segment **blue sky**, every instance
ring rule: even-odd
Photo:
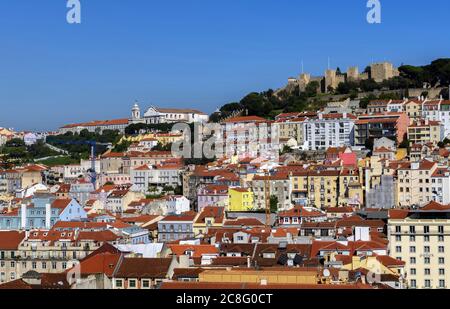
[[[397,64],[425,64],[438,57],[449,57],[450,46],[449,35],[450,0],[382,0],[382,25],[371,25],[366,22],[366,0],[322,0],[318,1],[280,0],[82,0],[82,25],[70,25],[66,23],[66,0],[0,0],[0,126],[31,130],[55,129],[63,124],[82,121],[128,117],[134,100],[139,100],[143,108],[152,104],[160,106],[197,108],[209,113],[225,103],[238,100],[251,91],[260,91],[283,86],[289,76],[297,75],[300,71],[300,63],[303,58],[305,71],[320,75],[327,67],[327,58],[331,56],[331,66],[344,69],[351,65],[359,65],[361,69],[371,61],[389,60]]]

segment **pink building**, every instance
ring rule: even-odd
[[[198,212],[201,212],[205,207],[210,206],[225,206],[221,204],[223,204],[228,198],[228,186],[224,185],[208,185],[204,187],[198,189]]]

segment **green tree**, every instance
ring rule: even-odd
[[[317,93],[320,87],[320,85],[318,81],[313,81],[309,83],[308,83],[306,87],[305,88],[305,93],[307,97],[313,97],[317,96]]]
[[[407,149],[408,149],[409,152],[410,146],[410,141],[406,138],[405,137],[401,143],[400,143],[398,147],[400,148]]]
[[[270,209],[272,213],[276,213],[278,210],[278,203],[279,201],[277,196],[273,195],[270,198]]]
[[[264,106],[266,102],[266,100],[263,95],[262,95],[258,93],[254,92],[249,94],[241,100],[240,104],[247,110],[248,114],[248,115],[259,116],[264,117],[265,116],[264,111],[265,111]]]
[[[116,144],[112,150],[114,152],[126,152],[132,143],[131,141],[124,140],[120,143]]]

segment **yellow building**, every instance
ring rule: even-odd
[[[371,272],[374,280],[378,276],[391,275],[396,277],[400,277],[399,284],[402,284],[402,286],[396,286],[403,289],[405,283],[403,279],[405,274],[405,262],[400,260],[395,259],[389,256],[382,255],[364,256],[347,256],[339,255],[334,258],[342,262],[343,265],[341,269],[345,269],[350,271],[354,271],[360,269],[364,269]]]
[[[339,201],[338,201],[340,205],[348,205],[360,207],[364,205],[364,194],[362,185],[360,181],[359,169],[346,169],[346,168],[341,171],[339,179]]]
[[[405,105],[405,109],[406,113],[410,119],[414,119],[422,117],[421,116],[422,105],[420,102],[414,101],[408,101]]]
[[[338,201],[339,193],[338,191],[340,171],[334,170],[327,170],[323,171],[315,170],[308,170],[306,171],[296,171],[290,174],[290,178],[293,195],[293,199],[298,201],[305,200],[310,205],[319,208],[338,207]]]
[[[420,120],[411,120],[410,124],[407,131],[408,139],[411,145],[416,144],[424,144],[431,143],[436,144],[443,140],[444,136],[444,129],[439,121],[435,121],[419,119]]]
[[[333,170],[329,170],[327,171],[311,171],[309,174],[309,200],[312,206],[323,209],[330,207],[338,207],[338,190],[339,176],[340,172]]]
[[[448,236],[450,232],[449,207],[432,202],[418,211],[398,210],[393,210],[389,211],[388,228],[389,250],[391,257],[404,261],[406,270],[408,285],[409,288],[425,289],[444,289],[449,288],[450,282],[450,248],[448,248]]]
[[[292,191],[292,196],[293,200],[300,202],[302,204],[307,204],[309,203],[308,198],[308,185],[309,181],[308,178],[309,172],[305,170],[306,171],[296,171],[291,173],[290,175],[290,179]]]
[[[146,139],[154,139],[156,140],[163,145],[165,145],[173,143],[177,141],[183,140],[183,138],[184,138],[182,133],[151,133],[147,134],[140,134],[136,136],[124,136],[119,143],[123,142],[124,141],[128,141],[133,143],[136,142],[140,142]]]
[[[205,270],[199,274],[199,282],[220,283],[235,283],[271,284],[318,284],[319,280],[317,270],[305,269],[299,269],[279,268],[275,270],[267,269],[256,270],[242,268],[244,269],[220,270]]]
[[[238,188],[230,188],[229,191],[229,201],[228,210],[231,211],[241,212],[242,211],[248,211],[252,209],[254,205],[254,195],[252,191],[250,189],[246,188],[240,188],[236,187]]]
[[[281,120],[274,123],[278,126],[279,138],[281,140],[288,140],[292,138],[296,140],[297,144],[298,145],[302,145],[304,140],[303,135],[303,123],[305,119],[306,118],[295,118],[297,119],[293,119]]]
[[[219,228],[223,226],[224,216],[224,207],[206,206],[202,211],[196,218],[194,221],[193,227],[194,235],[201,235],[207,232],[207,229],[211,227]]]

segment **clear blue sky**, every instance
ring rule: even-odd
[[[450,0],[382,0],[382,25],[371,25],[366,22],[366,0],[304,0],[82,0],[82,25],[70,25],[66,23],[66,0],[0,0],[0,126],[35,130],[54,129],[63,124],[82,121],[128,117],[130,108],[136,98],[144,108],[152,104],[167,107],[185,107],[201,109],[208,113],[225,103],[238,100],[248,93],[283,86],[289,76],[297,75],[300,71],[300,60],[304,59],[305,71],[320,75],[326,68],[329,55],[332,67],[338,66],[343,70],[350,65],[359,65],[361,69],[371,61],[389,60],[398,65],[405,63],[418,65],[427,63],[436,58],[450,56]]]

